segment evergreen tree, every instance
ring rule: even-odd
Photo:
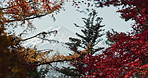
[[[79,54],[79,57],[75,59],[77,59],[78,60],[74,60],[70,61],[70,65],[74,66],[75,67],[76,65],[76,68],[66,67],[56,70],[58,71],[66,75],[66,76],[70,76],[75,78],[76,77],[81,75],[83,73],[78,72],[80,71],[77,71],[81,69],[77,69],[77,65],[81,65],[79,66],[84,67],[86,66],[82,63],[77,62],[79,61],[83,61],[81,60],[85,58],[85,56],[90,55],[92,55],[97,52],[103,49],[103,47],[96,47],[102,39],[99,37],[101,37],[105,34],[101,34],[103,33],[101,32],[105,30],[101,28],[105,26],[103,25],[101,25],[102,20],[103,19],[97,16],[97,13],[94,9],[90,14],[89,12],[88,18],[82,18],[84,23],[84,26],[80,26],[76,24],[73,24],[77,27],[81,28],[82,33],[83,33],[82,35],[78,33],[75,34],[79,37],[77,38],[73,38],[71,37],[69,38],[70,42],[66,43],[72,51],[73,51],[78,54]],[[83,51],[84,53],[84,54],[82,53]]]
[[[82,35],[78,33],[75,34],[80,38],[69,38],[71,42],[65,44],[69,45],[70,49],[71,49],[75,52],[78,52],[78,48],[80,48],[86,50],[87,50],[88,54],[92,54],[90,55],[94,54],[94,53],[99,51],[103,49],[103,47],[96,47],[102,39],[100,37],[104,35],[105,34],[101,34],[103,33],[101,32],[105,30],[100,28],[104,27],[104,25],[101,25],[102,20],[103,19],[97,16],[97,12],[94,10],[88,15],[90,17],[86,18],[82,18],[85,25],[84,26],[80,26],[74,23],[75,26],[81,28],[81,32],[84,34]]]

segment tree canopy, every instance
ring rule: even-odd
[[[110,40],[114,43],[104,51],[103,50],[103,54],[95,56],[89,55],[87,57],[80,61],[81,62],[85,63],[86,67],[82,69],[85,69],[85,71],[82,71],[80,70],[82,73],[81,77],[87,78],[88,77],[93,77],[97,78],[102,77],[122,77],[126,78],[135,77],[141,77],[143,78],[148,76],[148,58],[147,60],[148,54],[148,46],[147,48],[148,42],[148,35],[147,37],[148,31],[148,13],[147,15],[148,8],[146,4],[148,3],[148,1],[146,0],[103,0],[97,0],[96,3],[97,7],[101,7],[113,5],[113,6],[120,7],[120,10],[116,11],[121,13],[121,17],[127,21],[130,19],[134,20],[135,22],[135,24],[131,27],[133,28],[132,32],[127,34],[122,32],[118,33],[119,32],[108,33],[109,39]],[[82,68],[80,65],[78,68]]]
[[[77,54],[79,51],[75,50],[74,54],[68,56],[58,55],[58,54],[52,57],[46,57],[52,50],[46,51],[38,51],[35,49],[30,48],[26,48],[20,44],[24,41],[30,39],[39,35],[45,36],[47,34],[51,34],[46,32],[40,33],[30,38],[24,39],[20,36],[23,34],[29,29],[32,29],[33,27],[31,20],[45,16],[59,10],[62,5],[65,1],[61,0],[62,1],[52,0],[54,1],[46,0],[10,0],[6,2],[2,1],[5,3],[0,3],[3,6],[0,6],[0,70],[0,77],[5,78],[19,78],[21,77],[26,78],[30,78],[28,73],[37,71],[32,71],[38,68],[36,67],[44,64],[49,65],[54,62],[74,61],[77,63],[71,63],[77,70],[73,72],[79,72],[78,77],[87,78],[97,78],[112,77],[110,78],[119,77],[124,78],[137,77],[144,78],[148,76],[148,20],[148,0],[92,0],[97,8],[102,8],[106,6],[110,7],[110,5],[120,8],[117,12],[121,13],[121,17],[126,21],[130,20],[134,20],[136,22],[132,26],[132,32],[127,33],[121,32],[112,32],[114,33],[109,32],[107,33],[108,37],[108,40],[114,42],[106,49],[100,54],[94,56],[91,54]],[[97,39],[95,35],[92,40],[91,37],[86,34],[87,28],[91,30],[96,27],[94,25],[91,29],[90,24],[92,25],[86,18],[85,20],[86,28],[81,31],[85,33],[85,37],[79,34],[76,34],[87,41],[83,41],[85,45],[85,50],[80,52],[88,52],[87,47],[93,46],[95,44],[89,44]],[[26,25],[27,23],[27,29],[18,36],[16,36],[14,32],[8,32],[7,30],[11,27],[16,27]],[[73,4],[79,7],[79,3],[83,3],[87,5],[91,4],[86,4],[86,0],[78,1],[73,0]],[[94,34],[98,33],[100,31],[96,31]],[[94,51],[88,50],[92,53]],[[84,38],[89,37],[86,39]]]

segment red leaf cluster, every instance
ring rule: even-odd
[[[113,41],[115,43],[108,48],[104,51],[103,51],[101,55],[94,56],[90,55],[87,55],[83,58],[79,57],[77,61],[78,63],[79,64],[74,66],[79,69],[78,72],[80,72],[82,78],[122,78],[139,77],[144,78],[148,76],[148,8],[147,3],[148,5],[148,0],[96,0],[100,6],[100,7],[112,5],[115,6],[122,6],[121,10],[118,11],[116,11],[121,13],[122,18],[126,19],[124,20],[128,20],[130,19],[135,20],[135,25],[133,25],[133,32],[129,33],[130,34],[122,33],[113,33],[109,35],[109,39]]]

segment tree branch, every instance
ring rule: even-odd
[[[47,15],[51,13],[53,12],[50,12],[50,13],[42,14],[44,15],[39,15],[32,17],[23,19],[24,20],[29,20],[42,17]],[[22,19],[13,19],[15,20],[7,20],[4,22],[8,22],[8,23],[16,21],[22,21]],[[32,16],[33,15],[30,15],[26,17]]]
[[[71,60],[63,59],[65,60],[56,60],[48,62],[47,62],[36,64],[33,65],[37,66],[49,64],[50,66],[51,63],[60,62],[69,61],[73,61]]]
[[[45,32],[38,33],[37,35],[24,39],[20,40],[23,41],[25,41],[36,37],[42,35],[43,35],[43,38],[41,39],[43,39],[45,35],[53,33],[57,33],[56,29],[55,31]]]

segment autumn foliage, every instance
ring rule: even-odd
[[[47,57],[48,53],[50,53],[50,51],[46,51],[42,52],[30,48],[26,48],[21,45],[21,42],[25,41],[25,39],[22,39],[21,36],[16,36],[13,32],[9,33],[7,31],[8,28],[13,26],[17,21],[17,23],[15,27],[21,26],[27,23],[28,27],[28,28],[32,28],[32,24],[30,21],[36,18],[42,17],[47,15],[60,9],[60,8],[63,3],[63,0],[59,1],[41,0],[9,0],[9,2],[5,2],[4,6],[0,6],[0,77],[3,78],[26,78],[30,77],[26,74],[37,68],[37,66],[54,62],[72,61],[72,65],[77,69],[73,71],[75,72],[79,72],[79,77],[82,78],[126,78],[137,77],[144,78],[148,77],[148,8],[147,3],[148,5],[148,0],[94,0],[94,5],[99,8],[99,7],[110,6],[110,5],[115,6],[120,8],[117,12],[121,13],[121,18],[122,18],[126,21],[131,20],[135,21],[134,25],[132,26],[133,30],[131,32],[127,33],[121,32],[117,32],[113,31],[112,33],[110,32],[107,33],[108,39],[110,41],[114,43],[100,54],[93,56],[92,54],[88,54],[87,49],[86,47],[86,49],[82,51],[78,51],[81,55],[75,53],[72,55],[66,56],[60,55],[56,55],[52,57]],[[73,0],[74,4],[78,4],[74,1]],[[75,62],[77,63],[73,63],[73,61]]]
[[[0,78],[30,78],[28,74],[29,73],[33,72],[34,69],[35,71],[38,65],[44,62],[41,62],[47,58],[45,56],[50,52],[48,51],[41,52],[34,49],[28,48],[26,48],[21,45],[23,41],[27,40],[26,39],[22,39],[21,36],[17,36],[16,37],[15,32],[9,32],[9,28],[15,28],[19,26],[24,26],[27,22],[27,28],[28,28],[32,29],[33,27],[31,22],[29,21],[37,18],[42,17],[51,13],[59,9],[62,3],[63,2],[57,2],[55,1],[51,2],[48,0],[11,0],[8,2],[3,1],[3,6],[0,6]],[[21,34],[23,33],[24,34],[23,30],[22,33],[20,32]]]
[[[108,37],[110,41],[114,42],[114,44],[113,44],[104,51],[103,50],[102,54],[96,56],[88,55],[84,58],[80,60],[79,59],[76,61],[80,63],[80,65],[76,65],[74,66],[80,70],[76,70],[81,73],[81,77],[84,78],[116,78],[114,77],[121,78],[126,78],[135,77],[146,78],[148,75],[148,7],[147,5],[148,1],[146,0],[96,0],[96,5],[98,5],[98,7],[111,6],[109,5],[118,6],[122,6],[119,11],[116,11],[121,13],[121,17],[127,21],[130,19],[135,21],[135,24],[131,27],[133,28],[132,32],[127,34],[122,32],[118,33],[118,32],[107,33]]]

